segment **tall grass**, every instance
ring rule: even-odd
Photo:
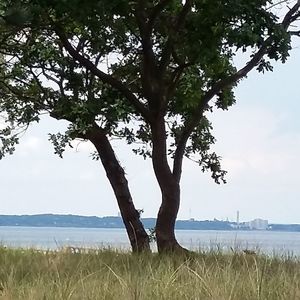
[[[128,253],[106,250],[102,250],[73,253],[68,249],[57,252],[42,252],[34,250],[8,249],[1,247],[0,252],[0,299],[30,299],[34,300],[53,299],[57,300],[76,299],[119,299],[213,299],[219,300],[228,299],[264,299],[300,299],[300,259],[291,256],[279,257],[269,257],[261,255],[239,253],[225,254],[218,251],[205,253],[197,253],[188,258],[184,257],[153,254],[135,255]]]

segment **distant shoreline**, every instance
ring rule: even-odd
[[[54,227],[88,228],[124,228],[123,222],[121,217],[113,216],[100,217],[92,216],[68,215],[50,214],[39,214],[35,215],[0,215],[0,226],[31,227]],[[262,231],[260,230],[255,230],[247,228],[237,228],[236,222],[213,220],[205,220],[203,221],[191,219],[192,220],[177,220],[176,225],[176,229],[183,230],[216,230],[237,231],[235,230],[244,231]],[[267,231],[294,232],[300,232],[300,224],[269,224]],[[145,228],[154,228],[156,220],[155,218],[141,218]]]

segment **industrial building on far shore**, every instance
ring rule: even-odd
[[[240,222],[240,214],[238,210],[237,212],[236,223],[231,223],[231,227],[235,229],[254,230],[265,230],[269,229],[269,227],[268,220],[257,218],[251,221],[247,222]]]
[[[251,220],[253,221],[246,222],[245,221],[244,226],[247,227],[252,230],[267,230],[268,228],[268,220],[265,220],[257,218],[258,219]]]

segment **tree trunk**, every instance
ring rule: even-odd
[[[175,224],[179,208],[180,200],[180,194],[179,187],[174,189],[172,188],[167,192],[164,191],[168,190],[170,186],[166,185],[162,194],[162,203],[159,210],[157,218],[156,227],[156,235],[158,251],[160,252],[176,252],[184,250],[179,244],[176,239],[175,234]]]
[[[175,235],[175,224],[180,204],[180,189],[179,182],[177,181],[172,173],[167,160],[166,141],[166,133],[164,119],[160,118],[151,126],[153,147],[152,152],[152,160],[154,171],[160,187],[162,195],[162,201],[157,218],[156,226],[155,230],[158,250],[160,252],[186,252],[187,250],[181,247],[177,241]]]
[[[129,189],[127,179],[126,179],[124,170],[121,166],[115,155],[114,151],[108,139],[100,127],[95,127],[84,136],[93,143],[96,148],[107,175],[116,197],[122,218],[131,244],[133,252],[141,252],[145,251],[150,252],[150,247],[149,238],[140,219],[140,213],[135,208]]]

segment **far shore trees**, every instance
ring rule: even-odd
[[[203,171],[209,170],[216,183],[222,182],[226,173],[221,167],[219,156],[209,149],[215,140],[211,133],[212,125],[208,119],[207,112],[217,109],[226,110],[235,103],[234,88],[253,68],[262,72],[272,70],[271,60],[287,61],[291,47],[291,37],[300,35],[297,23],[300,17],[300,1],[230,0],[179,0],[141,1],[109,0],[84,2],[79,0],[65,1],[3,1],[1,10],[4,12],[0,47],[2,57],[0,91],[0,111],[6,112],[9,126],[1,134],[5,151],[10,152],[16,141],[10,127],[28,124],[37,120],[42,112],[48,112],[53,118],[69,120],[72,124],[67,134],[51,137],[59,154],[70,139],[79,138],[90,140],[95,146],[117,198],[125,225],[127,216],[132,213],[138,221],[123,170],[116,159],[109,143],[109,137],[117,136],[126,140],[129,144],[139,142],[142,146],[134,150],[138,154],[150,157],[162,197],[155,230],[159,252],[183,250],[175,238],[175,223],[180,204],[180,182],[184,156],[196,159]],[[239,70],[233,60],[238,53],[248,56],[248,62]],[[139,230],[148,250],[147,238],[139,221],[133,231]],[[127,232],[133,223],[129,217]]]

